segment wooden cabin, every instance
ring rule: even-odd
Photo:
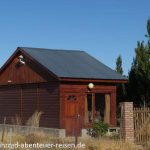
[[[37,110],[43,112],[40,122],[41,127],[57,128],[66,130],[66,135],[73,135],[75,131],[79,136],[82,129],[91,127],[93,122],[101,120],[109,124],[110,127],[116,127],[116,83],[123,83],[127,82],[127,79],[108,67],[85,52],[84,51],[68,50],[58,50],[37,48],[19,47],[17,49],[4,65],[1,67],[0,74],[0,123],[3,123],[4,118],[6,117],[6,124],[12,124],[12,120],[16,115],[21,117],[24,125],[27,120]]]

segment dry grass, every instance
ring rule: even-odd
[[[25,142],[29,144],[39,143],[42,144],[63,144],[61,143],[70,144],[68,143],[73,144],[75,143],[75,141],[74,137],[63,138],[59,138],[51,136],[41,131],[39,131],[37,132],[34,127],[38,127],[39,125],[40,118],[42,114],[42,112],[37,112],[37,111],[33,114],[32,118],[31,116],[27,122],[28,127],[29,125],[29,132],[28,132],[24,134],[20,132],[19,133],[20,129],[16,129],[11,133],[7,131],[5,131],[4,138],[3,142],[0,143],[7,144],[16,144],[17,142],[21,144],[25,143]],[[138,146],[131,143],[124,142],[120,140],[107,139],[101,138],[97,139],[93,138],[83,139],[84,138],[78,138],[78,143],[82,142],[81,143],[85,144],[86,148],[85,147],[84,150],[145,150],[144,149]],[[16,118],[13,122],[13,124],[19,125],[21,124],[21,120],[20,118]],[[34,150],[36,149],[34,148],[19,148],[15,150]],[[60,150],[61,148],[54,148],[54,147],[50,149],[56,150]],[[42,150],[48,150],[51,148],[42,148]],[[68,150],[71,148],[63,148],[63,149],[67,150]],[[83,149],[84,148],[78,148],[78,150],[83,150]],[[3,134],[0,134],[0,139],[2,135]],[[19,126],[14,127],[17,128],[19,128]],[[4,149],[7,150],[9,150],[9,148]],[[72,148],[71,149],[75,149],[76,148]]]
[[[35,111],[35,112],[28,120],[26,124],[28,126],[39,127],[39,124],[42,113],[41,111],[39,112],[40,111]]]
[[[119,140],[103,139],[94,139],[90,138],[92,139],[79,139],[78,143],[84,143],[86,147],[84,150],[85,150],[145,150],[140,147],[130,143],[126,143]],[[36,143],[47,144],[49,143],[54,144],[58,144],[63,143],[70,144],[68,143],[74,144],[74,138],[65,138],[63,139],[59,138],[55,138],[41,132],[37,132],[37,133],[29,135],[26,135],[13,133],[12,138],[11,144],[12,143],[17,143],[17,142],[21,144],[22,143],[28,143],[32,144]],[[10,137],[8,132],[6,135],[5,133],[5,138],[3,143],[7,144],[11,141],[9,141]],[[24,148],[23,147],[22,150],[28,150],[30,149]],[[51,148],[55,150],[61,149],[59,148]],[[80,148],[77,150],[83,150],[83,149],[84,148]],[[41,149],[44,150],[48,150],[49,148],[45,149]],[[69,149],[65,148],[63,149],[67,150]],[[32,148],[29,150],[33,150]],[[21,150],[21,149],[17,149],[17,150]],[[72,149],[74,149],[73,147]],[[7,148],[6,150],[8,150]]]
[[[14,125],[22,125],[22,120],[20,116],[16,115],[15,118],[11,118],[13,126]]]
[[[142,150],[144,149],[140,147],[142,146],[138,146],[132,143],[124,142],[120,140],[105,139],[101,138],[103,139],[96,139],[86,140],[85,142],[87,146],[88,150]]]

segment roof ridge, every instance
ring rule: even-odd
[[[73,49],[75,50],[71,49],[60,49],[56,48],[58,49],[54,48],[45,48],[31,47],[24,47],[20,46],[17,48],[24,49],[39,49],[43,50],[41,49],[45,50],[58,51],[69,51],[67,52],[71,51],[80,52],[86,52],[83,50],[77,50]]]

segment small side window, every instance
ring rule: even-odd
[[[76,96],[74,95],[69,95],[67,98],[68,101],[75,101],[76,100]]]

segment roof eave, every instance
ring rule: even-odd
[[[15,51],[8,59],[3,65],[0,69],[0,75],[2,72],[6,67],[13,59],[18,52],[18,49],[15,50]]]
[[[102,83],[127,83],[128,81],[128,79],[103,79],[89,78],[78,78],[64,77],[60,77],[59,79],[60,81],[73,82],[95,82],[99,83],[97,82]]]

